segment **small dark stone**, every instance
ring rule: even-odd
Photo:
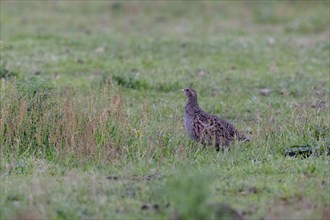
[[[144,179],[145,180],[151,180],[152,177],[150,175],[144,176],[143,180]]]
[[[144,204],[141,206],[141,210],[145,210],[150,209],[150,204]]]
[[[163,23],[167,21],[166,17],[158,16],[159,17],[155,17],[155,21],[161,23]]]
[[[147,210],[151,209],[158,210],[160,208],[158,204],[152,204],[146,203],[148,204],[144,204],[141,206],[141,210]]]
[[[41,74],[41,70],[35,70],[34,73],[34,75],[40,75]]]
[[[222,203],[213,203],[215,204],[210,204],[209,207],[213,208],[215,211],[216,219],[226,219],[239,220],[243,220],[243,216],[238,212],[230,206],[226,204]]]
[[[108,176],[107,179],[112,180],[118,180],[118,176]]]
[[[84,33],[87,35],[89,35],[93,32],[91,30],[87,29],[85,31],[84,29]]]
[[[255,187],[249,187],[248,190],[249,193],[255,193],[253,194],[257,193],[257,188]]]
[[[253,193],[254,194],[258,192],[257,188],[253,186],[252,187],[248,187],[242,186],[239,190],[238,192],[244,194],[249,194]]]
[[[259,92],[260,94],[264,96],[268,96],[271,91],[271,90],[267,88],[262,88],[264,89],[260,89]]]
[[[111,6],[112,10],[116,11],[121,9],[122,8],[122,4],[118,2],[114,2],[114,4],[113,2]]]
[[[323,149],[318,146],[312,146],[307,144],[305,145],[294,145],[290,147],[284,152],[284,156],[288,156],[293,157],[299,156],[302,158],[306,158],[312,156],[318,156],[322,154],[330,155],[329,154],[330,146],[326,146],[325,149]]]
[[[77,59],[77,63],[82,64],[85,62],[81,59]]]

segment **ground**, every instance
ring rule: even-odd
[[[1,219],[16,218],[40,219],[45,218],[65,219],[80,218],[134,219],[139,218],[184,219],[221,219],[236,215],[226,209],[230,208],[243,219],[302,219],[329,219],[330,195],[329,150],[329,104],[330,26],[329,1],[213,2],[176,2],[36,1],[1,1],[0,64],[1,89],[0,102],[1,190],[0,207]],[[190,140],[185,133],[183,123],[183,108],[187,98],[179,90],[191,86],[198,92],[200,106],[206,111],[228,119],[241,131],[253,137],[250,143],[237,142],[229,151],[216,152],[211,146],[206,148]],[[284,155],[295,145],[319,150],[308,157]]]

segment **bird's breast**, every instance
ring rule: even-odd
[[[194,139],[195,140],[197,140],[197,138],[194,133],[193,130],[193,119],[185,112],[184,122],[186,131],[190,137]]]

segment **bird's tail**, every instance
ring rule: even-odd
[[[248,136],[242,133],[238,133],[238,140],[242,141],[247,142],[251,141],[251,137]]]

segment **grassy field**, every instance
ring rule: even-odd
[[[1,1],[0,64],[0,131],[1,163],[0,176],[1,186],[0,207],[1,219],[138,219],[221,219],[236,218],[228,206],[245,219],[329,219],[330,199],[329,145],[330,139],[329,95],[330,35],[329,1],[249,1],[189,2],[143,1],[139,2],[75,1]],[[191,86],[197,91],[203,109],[230,120],[237,128],[254,138],[250,143],[236,143],[230,151],[216,152],[213,147],[206,148],[191,141],[184,131],[183,117],[186,98],[179,90]],[[283,156],[293,145],[310,146],[320,149],[308,158]]]

